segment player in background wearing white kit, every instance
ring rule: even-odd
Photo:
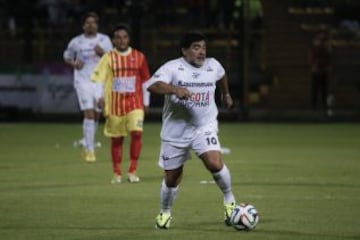
[[[161,132],[161,147],[159,159],[159,166],[164,169],[164,177],[160,192],[160,212],[156,219],[156,228],[165,229],[170,227],[172,205],[177,193],[182,176],[184,163],[190,158],[189,150],[193,149],[205,166],[209,170],[224,196],[224,221],[226,225],[230,225],[230,216],[235,204],[235,199],[231,189],[231,177],[228,169],[221,159],[220,145],[217,133],[218,129],[217,115],[218,111],[215,101],[215,87],[218,80],[222,94],[222,101],[225,107],[230,108],[233,104],[228,85],[228,81],[224,69],[215,58],[206,58],[206,44],[204,35],[197,33],[187,33],[181,42],[182,57],[169,61],[160,67],[149,81],[146,88],[152,93],[165,95],[163,114],[163,122]]]
[[[96,158],[94,148],[94,143],[97,125],[97,121],[99,120],[101,110],[97,108],[95,96],[96,91],[101,91],[99,85],[91,81],[91,75],[102,55],[112,49],[112,44],[110,38],[104,34],[98,32],[98,24],[99,18],[97,14],[93,12],[88,12],[83,19],[83,27],[84,33],[77,36],[72,39],[64,52],[64,58],[65,62],[74,68],[74,87],[76,91],[80,107],[84,117],[83,122],[83,129],[84,149],[83,156],[86,162],[95,162]]]

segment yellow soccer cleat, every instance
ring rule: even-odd
[[[232,203],[228,204],[227,203],[224,207],[224,221],[225,225],[230,226],[232,225],[230,220],[231,216],[231,214],[236,205],[233,201]]]
[[[172,219],[171,215],[168,213],[162,213],[162,212],[156,217],[156,221],[155,228],[158,229],[168,229],[170,227],[170,223]]]
[[[87,163],[92,163],[96,162],[96,157],[94,151],[92,151],[84,150],[82,154],[82,155],[84,159]]]

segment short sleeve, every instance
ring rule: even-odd
[[[214,63],[214,68],[216,76],[216,79],[219,80],[223,78],[225,74],[225,70],[221,64],[215,59],[213,57],[212,62],[213,65]]]
[[[172,75],[171,70],[168,65],[169,64],[164,64],[166,65],[161,66],[152,76],[149,81],[148,81],[145,83],[146,87],[147,88],[157,82],[164,82],[168,84],[170,84],[172,80]]]
[[[76,55],[76,44],[74,40],[71,40],[68,45],[63,54],[63,58],[66,59],[75,59]]]
[[[113,48],[112,42],[111,41],[109,37],[108,36],[104,36],[103,44],[102,44],[103,46],[102,47],[104,51],[104,52],[108,52],[112,50]]]
[[[142,58],[142,62],[140,67],[140,71],[141,81],[144,82],[148,80],[149,80],[150,76],[149,68],[148,65],[146,57],[142,54],[141,53]]]

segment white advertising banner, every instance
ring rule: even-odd
[[[77,113],[79,110],[77,98],[73,86],[72,76],[66,75],[52,75],[44,73],[35,75],[31,74],[27,74],[19,76],[15,75],[0,75],[0,107],[15,107],[21,109],[30,109],[34,112],[45,113]]]

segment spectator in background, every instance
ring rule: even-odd
[[[313,40],[309,58],[310,62],[311,72],[311,78],[312,82],[311,87],[311,101],[313,108],[317,108],[318,102],[318,97],[320,96],[322,107],[326,109],[327,103],[329,74],[331,66],[331,49],[329,44],[328,39],[325,33],[318,33]]]
[[[1,27],[3,28],[3,32],[4,31],[6,27],[12,37],[15,37],[17,32],[17,27],[15,13],[16,12],[15,9],[16,7],[14,3],[7,3],[6,1],[2,0],[0,2],[0,19]]]
[[[67,0],[38,0],[37,3],[37,7],[44,10],[45,11],[47,23],[51,26],[56,26],[60,24],[63,24],[66,19],[67,19],[66,12],[67,9],[69,4]]]

